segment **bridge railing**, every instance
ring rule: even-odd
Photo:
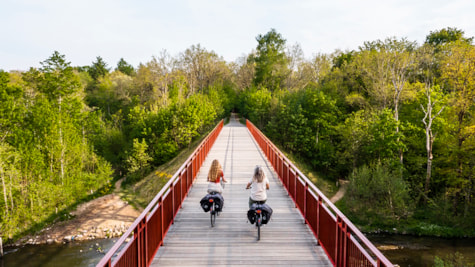
[[[124,234],[99,262],[96,266],[136,266],[140,267],[149,266],[159,248],[163,243],[164,238],[192,184],[203,162],[223,127],[223,119],[221,121],[190,156],[169,181],[163,187],[141,214]]]
[[[333,205],[323,193],[302,173],[297,168],[264,134],[247,119],[246,125],[256,141],[274,168],[287,191],[295,203],[298,209],[313,232],[319,243],[329,257],[334,266],[394,266],[351,222],[337,207]]]

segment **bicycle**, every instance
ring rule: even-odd
[[[260,231],[262,223],[262,218],[263,220],[262,213],[262,204],[264,204],[264,201],[259,201],[255,203],[257,203],[257,206],[255,210],[255,223],[257,227],[257,241],[261,240],[260,239]]]
[[[208,200],[210,209],[209,208],[210,213],[210,217],[211,227],[214,227],[216,219],[216,217],[219,213],[218,209],[216,206],[215,198],[214,197],[210,197]],[[210,195],[217,195],[220,193],[215,192],[211,192]]]
[[[251,207],[248,212],[248,219],[251,224],[255,224],[257,229],[257,241],[261,240],[260,239],[261,233],[261,227],[263,224],[267,224],[272,214],[272,210],[266,203],[265,205],[265,201],[255,201],[251,206]]]

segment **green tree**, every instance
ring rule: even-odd
[[[475,106],[473,100],[475,97],[475,46],[462,41],[457,41],[447,44],[443,49],[444,53],[444,57],[441,62],[441,78],[444,83],[443,85],[450,94],[450,108],[449,112],[452,112],[454,119],[451,126],[452,136],[456,137],[455,144],[456,144],[450,156],[455,164],[454,169],[456,174],[454,178],[451,182],[452,187],[450,195],[454,196],[454,210],[457,211],[457,204],[460,200],[464,200],[464,214],[468,215],[469,208],[472,204],[472,199],[474,179],[474,170],[471,166],[471,155],[475,154],[473,139],[475,124],[472,113]]]
[[[367,146],[370,139],[371,134],[369,129],[371,120],[369,112],[364,110],[360,110],[348,115],[348,116],[343,124],[338,124],[338,131],[342,137],[339,146],[342,146],[339,150],[339,164],[342,166],[343,172],[347,174],[361,165],[364,161],[368,159],[367,154],[365,154],[364,147]]]
[[[258,128],[263,129],[265,125],[266,125],[270,118],[270,113],[272,94],[270,91],[264,88],[259,90],[255,88],[251,88],[242,93],[241,95],[242,109],[243,115],[254,123],[255,123]]]
[[[460,30],[460,29],[448,27],[440,30],[432,31],[426,37],[425,43],[435,46],[443,45],[448,43],[458,41],[462,41],[467,43],[471,43],[473,41],[473,37],[469,38],[465,38],[464,35],[464,31]]]
[[[403,92],[408,88],[407,84],[413,69],[415,60],[415,56],[414,52],[416,44],[405,39],[399,40],[392,38],[387,38],[384,42],[380,41],[372,42],[366,42],[362,52],[368,55],[371,63],[366,66],[366,73],[373,83],[373,90],[368,91],[373,95],[383,100],[383,108],[391,106],[394,111],[394,118],[399,123],[399,116],[400,104],[404,96]],[[399,156],[401,163],[403,163],[403,152],[401,149]],[[397,122],[395,126],[396,135],[400,130]],[[406,97],[411,94],[406,94]]]
[[[352,207],[352,212],[356,213],[360,212],[365,214],[365,220],[369,221],[368,225],[380,221],[387,221],[398,220],[407,217],[410,211],[408,188],[405,182],[401,177],[399,169],[384,161],[362,166],[354,171],[350,176],[350,182],[347,193],[348,193],[347,205]]]
[[[96,81],[101,77],[103,77],[108,74],[110,70],[107,68],[107,64],[99,55],[97,58],[96,56],[96,61],[92,63],[92,65],[88,70],[89,75],[93,78],[94,81]]]
[[[288,73],[287,60],[284,50],[286,41],[275,29],[272,29],[264,35],[259,34],[256,38],[258,44],[256,50],[256,56],[254,57],[255,65],[255,70],[254,85],[264,87],[272,91],[282,88],[284,80]]]
[[[135,74],[135,70],[133,66],[128,63],[122,58],[121,58],[117,64],[116,71],[119,71],[129,76],[133,76]]]
[[[148,146],[144,138],[141,142],[137,139],[133,139],[133,145],[132,149],[127,158],[126,161],[128,167],[127,169],[133,180],[142,178],[149,169],[149,163],[152,159],[147,153]]]
[[[75,73],[69,62],[67,62],[64,55],[59,54],[56,50],[51,57],[41,63],[42,67],[38,70],[32,69],[25,76],[28,82],[35,87],[48,98],[49,101],[57,101],[57,124],[52,125],[53,128],[57,128],[58,132],[57,139],[58,137],[60,172],[60,176],[62,183],[64,182],[65,170],[65,159],[66,147],[63,136],[63,119],[69,119],[65,115],[71,111],[74,112],[78,112],[78,110],[63,110],[63,103],[64,99],[68,100],[71,96],[79,90],[81,86],[79,78]],[[69,101],[65,106],[71,107]]]
[[[26,108],[24,101],[24,90],[20,86],[12,85],[10,83],[10,75],[4,71],[0,70],[0,141],[4,141],[6,139],[10,136],[21,127],[21,122],[25,116]]]

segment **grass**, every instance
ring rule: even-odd
[[[298,169],[318,188],[327,198],[331,198],[338,191],[338,187],[335,181],[327,178],[319,174],[313,169],[311,165],[308,164],[297,156],[287,152],[283,150],[283,149],[276,145],[279,149]]]

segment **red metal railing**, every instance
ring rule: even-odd
[[[328,255],[334,266],[394,266],[351,222],[343,213],[328,200],[314,184],[305,177],[288,158],[285,157],[281,151],[256,128],[251,122],[247,120],[246,125],[256,141],[274,168],[286,189],[316,237],[319,243]]]
[[[205,139],[161,190],[124,234],[100,261],[97,266],[134,266],[142,267],[149,266],[162,243],[165,236],[173,220],[189,190],[196,175],[209,151],[224,125],[222,120]]]

